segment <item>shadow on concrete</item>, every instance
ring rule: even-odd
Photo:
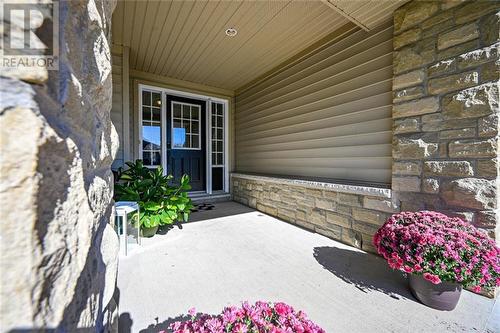
[[[190,218],[188,223],[197,222],[212,219],[225,217],[235,215],[243,214],[253,212],[256,210],[232,201],[225,201],[223,202],[217,202],[212,204],[213,208],[209,210],[200,210],[191,213]]]
[[[169,332],[169,326],[174,323],[178,321],[186,321],[191,319],[191,315],[180,315],[178,316],[173,318],[169,318],[160,323],[158,322],[158,318],[156,318],[157,322],[156,324],[152,324],[145,328],[139,331],[139,333],[158,333],[158,332],[163,330],[167,332]],[[119,331],[119,333],[122,333],[122,331]],[[128,331],[123,331],[126,332]]]
[[[403,273],[390,269],[383,259],[372,254],[333,247],[316,247],[313,254],[316,260],[326,269],[347,283],[352,284],[360,290],[366,293],[370,291],[377,291],[385,294],[395,299],[405,298],[415,301],[408,288],[407,280]]]

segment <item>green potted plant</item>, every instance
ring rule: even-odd
[[[133,201],[138,202],[140,209],[139,223],[143,237],[152,237],[157,231],[160,226],[165,226],[170,225],[177,221],[182,220],[187,221],[191,210],[193,206],[190,198],[188,197],[187,192],[191,187],[189,184],[189,178],[186,174],[181,178],[180,183],[176,185],[171,184],[173,176],[169,175],[165,176],[161,167],[154,169],[145,168],[141,160],[133,162],[127,162],[128,169],[124,170],[120,168],[118,172],[117,180],[115,184],[115,200],[120,201]]]

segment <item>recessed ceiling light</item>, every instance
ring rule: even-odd
[[[227,30],[226,28],[225,34],[230,37],[233,37],[237,35],[237,30],[234,28],[228,28]]]

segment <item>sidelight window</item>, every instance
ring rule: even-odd
[[[142,159],[145,166],[150,167],[156,167],[161,166],[162,161],[161,156],[161,148],[162,144],[161,139],[161,93],[147,90],[143,90],[142,93],[141,107],[142,111]]]

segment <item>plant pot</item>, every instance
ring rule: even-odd
[[[459,283],[446,282],[442,282],[438,284],[434,284],[424,279],[422,275],[417,275],[409,274],[409,286],[412,294],[422,303],[430,307],[435,309],[449,311],[455,308],[459,300],[461,293],[462,287]]]
[[[144,237],[148,238],[153,237],[156,233],[158,229],[158,226],[154,226],[156,227],[147,228],[143,227],[141,229],[141,236]]]

